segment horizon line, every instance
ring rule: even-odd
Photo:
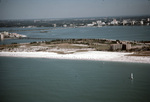
[[[0,21],[14,20],[41,20],[45,19],[58,20],[69,19],[73,19],[86,18],[101,18],[114,17],[141,17],[146,16],[144,17],[148,16],[149,18],[150,15],[124,15],[120,16],[95,16],[91,17],[93,16],[89,17],[91,16],[87,17],[68,17],[56,18],[58,17],[54,18],[25,18],[11,19],[0,19]]]

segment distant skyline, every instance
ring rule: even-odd
[[[0,0],[0,20],[13,19],[32,19],[51,18],[69,18],[88,17],[95,17],[114,16],[135,16],[150,15],[150,0]]]

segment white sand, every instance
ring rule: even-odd
[[[126,53],[116,52],[112,52],[96,51],[89,51],[87,52],[77,52],[73,54],[59,54],[51,52],[0,52],[0,56],[17,57],[26,57],[43,58],[60,59],[67,59],[84,60],[89,60],[106,61],[110,61],[125,62],[142,63],[150,63],[150,57],[141,57],[131,56],[127,56],[125,55],[131,54],[133,53]]]

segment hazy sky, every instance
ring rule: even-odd
[[[150,15],[150,0],[0,0],[0,19],[20,19],[47,18],[61,18],[80,17],[92,17],[111,16],[120,16],[139,15]]]

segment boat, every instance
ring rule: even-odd
[[[40,33],[48,33],[48,31],[42,30],[41,29]]]
[[[131,73],[130,79],[133,80],[133,73]]]

